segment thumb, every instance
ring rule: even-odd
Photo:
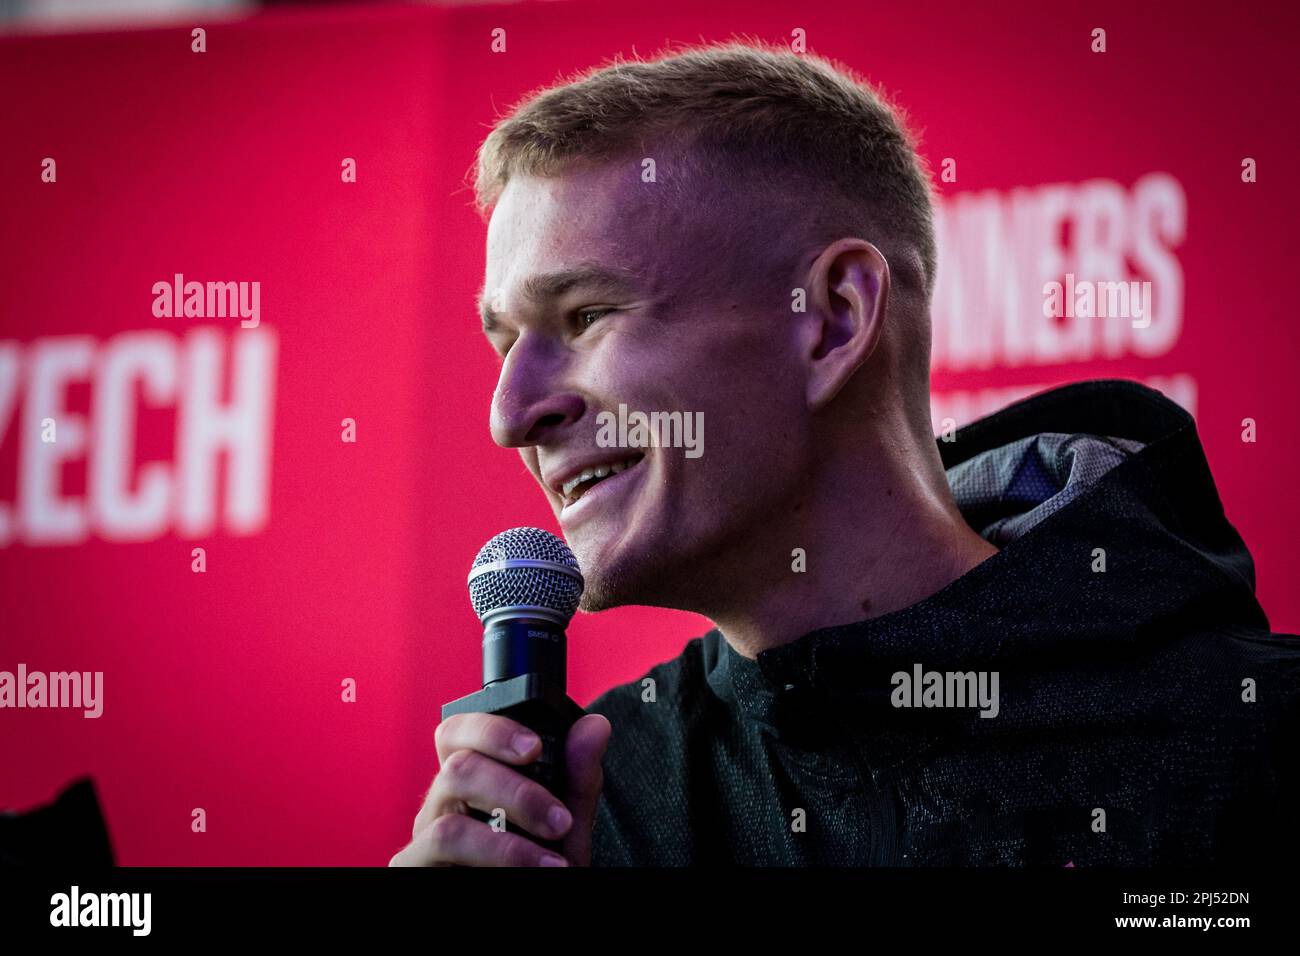
[[[564,853],[571,865],[590,866],[592,832],[597,804],[603,781],[602,760],[612,733],[612,724],[601,714],[586,714],[572,725],[568,734],[565,753],[567,793],[566,805],[573,816],[573,824],[564,840]]]

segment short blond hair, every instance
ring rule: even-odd
[[[887,96],[841,63],[746,39],[663,54],[653,60],[616,60],[586,71],[560,85],[533,92],[496,124],[479,148],[473,177],[477,209],[486,217],[513,175],[555,176],[569,166],[610,161],[637,149],[666,142],[681,145],[693,175],[677,179],[678,190],[701,175],[721,176],[725,170],[754,169],[778,188],[772,192],[823,207],[814,218],[818,240],[828,241],[854,234],[877,245],[889,261],[895,279],[913,284],[927,305],[932,295],[937,258],[929,173],[907,128],[905,115]]]

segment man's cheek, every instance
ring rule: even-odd
[[[533,478],[548,496],[550,498],[550,492],[543,481],[537,459],[536,449],[532,448],[521,448],[519,451],[521,460],[525,467]]]

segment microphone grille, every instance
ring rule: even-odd
[[[470,598],[475,612],[481,620],[490,614],[510,608],[532,608],[540,610],[546,616],[567,624],[576,611],[584,586],[577,560],[568,547],[560,538],[542,529],[520,526],[500,533],[485,543],[473,563],[469,577]]]

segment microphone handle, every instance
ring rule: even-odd
[[[499,619],[484,629],[484,689],[442,706],[443,720],[455,713],[478,712],[504,715],[535,732],[541,740],[541,752],[528,764],[510,766],[543,786],[561,802],[566,802],[567,784],[564,750],[570,728],[586,711],[566,695],[565,629],[552,622],[530,618]],[[563,841],[536,837],[511,820],[505,819],[504,831],[521,835],[562,857]],[[491,812],[470,807],[468,813],[474,819],[498,826]]]
[[[510,712],[512,707],[503,713],[533,731],[541,740],[541,752],[530,764],[512,765],[516,770],[539,783],[561,801],[565,801],[567,793],[564,753],[564,746],[572,721],[543,708],[524,705],[519,710],[529,710],[527,714]],[[563,856],[563,841],[542,839],[531,834],[507,818],[504,831],[521,835],[551,852]],[[483,822],[491,823],[493,818],[490,813],[470,807],[470,816]]]

